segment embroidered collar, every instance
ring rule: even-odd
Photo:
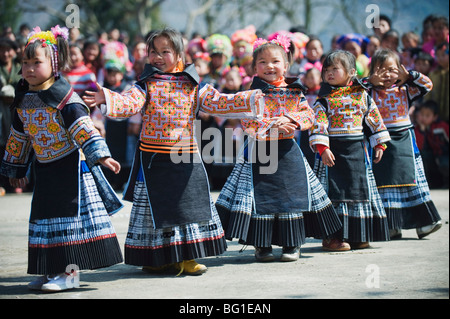
[[[139,83],[143,83],[145,82],[147,78],[151,77],[156,74],[166,75],[179,76],[186,76],[197,85],[200,81],[200,79],[195,68],[194,64],[187,65],[183,71],[182,72],[170,73],[166,73],[161,71],[157,68],[149,64],[146,64],[142,73],[139,77],[138,85]]]
[[[71,86],[64,77],[58,77],[51,87],[46,90],[41,90],[36,92],[39,98],[47,105],[54,108],[61,110],[67,103],[74,92]],[[29,85],[27,81],[23,79],[21,79],[16,87],[14,100],[11,106],[11,110],[19,106],[25,94],[29,92]]]
[[[348,86],[344,87],[339,87],[333,86],[327,83],[323,82],[322,83],[318,94],[318,98],[320,98],[325,97],[329,95],[334,91],[342,88],[351,87],[358,87],[358,86],[364,89],[364,90],[368,90],[369,88],[362,81],[355,77],[355,78],[352,79],[352,84]]]
[[[254,78],[250,89],[261,89],[263,92],[267,90],[277,88],[277,87],[267,82],[256,76]],[[288,78],[286,78],[285,81],[288,85],[284,88],[296,88],[300,89],[304,92],[306,92],[307,88],[301,83],[300,79],[292,77]]]

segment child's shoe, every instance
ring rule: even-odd
[[[442,227],[442,223],[441,220],[430,225],[420,227],[416,229],[416,232],[419,238],[420,239],[438,230]]]
[[[195,260],[184,260],[184,261],[177,263],[175,263],[175,268],[180,272],[176,275],[178,276],[182,274],[182,273],[188,275],[200,275],[206,272],[207,271],[207,267],[206,266],[202,264],[198,264]]]
[[[402,237],[402,233],[400,229],[390,229],[389,231],[390,235],[390,239],[392,240],[401,239]]]
[[[369,242],[351,242],[350,244],[349,242],[351,249],[363,249],[368,248],[370,247]]]
[[[31,290],[40,290],[42,289],[42,285],[48,282],[49,280],[47,276],[45,275],[43,276],[42,276],[33,281],[28,284],[28,288]]]
[[[295,261],[299,259],[300,253],[300,247],[296,246],[297,247],[283,247],[282,250],[282,254],[280,260],[281,261],[286,262]]]
[[[80,286],[79,281],[77,277],[78,276],[76,273],[72,274],[66,273],[62,273],[52,278],[48,278],[49,280],[48,282],[43,284],[41,288],[42,291],[51,292],[56,292],[77,288]]]
[[[322,246],[323,250],[330,251],[347,251],[351,249],[350,245],[346,242],[340,240],[336,238],[332,238],[334,239],[324,239],[322,242]]]
[[[275,260],[274,256],[272,252],[272,247],[255,247],[255,258],[260,262],[266,262],[273,261]]]

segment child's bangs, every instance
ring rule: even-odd
[[[42,48],[43,48],[45,52],[45,56],[48,57],[50,56],[50,53],[48,48],[43,47],[41,42],[40,41],[36,41],[32,43],[29,43],[25,48],[23,54],[23,58],[26,59],[30,59],[35,58],[37,49]]]

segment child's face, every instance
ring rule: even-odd
[[[381,41],[381,47],[393,50],[393,51],[397,51],[398,45],[399,45],[399,41],[397,37],[392,36],[388,36],[388,37]]]
[[[316,70],[318,71],[311,71],[307,73],[304,79],[304,84],[305,84],[307,88],[312,89],[316,88],[320,83],[321,79],[320,75],[320,71]]]
[[[89,44],[84,51],[84,57],[86,61],[95,61],[100,53],[100,51],[98,45],[94,44]]]
[[[216,53],[211,55],[211,65],[213,69],[218,69],[225,65],[225,63],[227,59],[226,55],[220,53]]]
[[[25,56],[23,57],[22,70],[22,75],[25,80],[32,86],[36,86],[41,84],[48,80],[52,75],[53,77],[53,72],[50,57],[46,56],[44,48],[41,47],[36,49],[35,56],[29,59]]]
[[[306,48],[306,58],[310,61],[316,61],[320,59],[323,53],[322,45],[321,45],[320,41],[316,40],[314,40],[310,42]]]
[[[181,58],[177,55],[170,42],[165,36],[161,36],[154,39],[154,48],[150,48],[149,55],[149,63],[157,68],[163,72],[174,72],[177,65]]]
[[[123,75],[122,72],[114,70],[108,70],[106,73],[105,79],[108,84],[116,86],[120,84],[123,79]]]
[[[324,68],[323,73],[324,81],[333,86],[347,86],[349,83],[352,76],[351,76],[340,62],[338,62],[333,65],[331,65],[325,69]],[[354,69],[351,70],[354,71]]]
[[[194,62],[195,67],[197,72],[199,76],[204,76],[208,74],[210,70],[208,64],[208,62],[202,59],[196,59]]]
[[[84,59],[84,58],[81,51],[78,47],[71,47],[69,51],[69,53],[72,63],[73,66],[75,67],[79,66],[83,63]]]
[[[348,51],[354,55],[355,57],[359,57],[360,56],[362,51],[360,45],[353,41],[347,41],[347,42],[344,47],[344,50]]]
[[[255,63],[255,74],[263,80],[267,82],[273,82],[279,80],[284,77],[287,70],[288,64],[283,55],[280,49],[274,48],[267,48],[258,54]]]
[[[428,127],[437,119],[437,117],[431,109],[427,108],[423,107],[425,108],[421,108],[417,115],[417,121],[418,123]]]
[[[449,67],[449,56],[447,52],[446,54],[446,49],[443,48],[437,51],[436,52],[436,60],[439,65],[440,66],[444,69],[448,69]]]
[[[229,90],[233,90],[231,91],[238,90],[239,90],[242,84],[242,79],[240,75],[236,72],[234,72],[230,71],[225,77],[225,87]]]
[[[13,59],[16,55],[16,53],[14,49],[6,46],[2,46],[1,48],[0,46],[0,61],[6,64],[13,60]]]
[[[433,30],[434,36],[436,40],[436,44],[439,44],[445,41],[448,41],[449,31],[448,26],[447,26],[443,23],[439,21],[437,21],[433,23]]]
[[[414,63],[414,66],[415,70],[423,74],[427,75],[430,71],[431,67],[430,63],[426,60],[420,59],[416,59]]]
[[[383,75],[386,77],[384,81],[384,86],[385,88],[389,88],[393,86],[396,82],[398,79],[398,67],[397,63],[395,59],[391,57],[388,57],[380,67],[380,69],[384,69],[388,71]]]
[[[133,58],[134,56],[135,60],[138,60],[142,58],[145,58],[147,53],[146,50],[146,44],[142,42],[136,45],[133,51]]]
[[[367,52],[369,56],[372,56],[376,50],[380,47],[380,41],[379,39],[375,37],[371,37],[369,42],[367,46]]]

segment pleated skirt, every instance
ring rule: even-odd
[[[183,261],[211,256],[216,256],[224,253],[227,247],[221,222],[212,201],[211,204],[211,220],[205,222],[193,223],[170,227],[162,228],[154,228],[153,221],[147,191],[144,181],[138,179],[135,184],[132,209],[130,219],[129,227],[125,244],[125,263],[137,266],[151,266],[155,267]],[[198,194],[198,196],[205,196],[205,194]]]
[[[80,183],[80,210],[78,216],[72,217],[62,217],[32,220],[29,224],[28,263],[28,273],[44,275],[57,274],[75,269],[79,270],[103,268],[122,262],[123,258],[119,243],[109,215],[98,192],[96,184],[92,175],[88,169],[82,169]]]
[[[368,200],[363,201],[359,200],[351,201],[353,200],[338,201],[332,200],[333,206],[341,221],[342,227],[333,237],[351,242],[389,241],[389,230],[387,216],[380,196],[377,187],[370,162],[366,144],[363,142],[355,142],[360,143],[364,151],[365,174],[367,182]],[[314,171],[325,190],[328,190],[329,178],[328,169],[332,169],[323,164],[321,157],[317,155],[315,160]]]
[[[342,225],[325,191],[299,149],[296,160],[303,161],[306,173],[304,187],[308,189],[309,209],[298,212],[288,212],[265,214],[259,212],[255,201],[252,171],[252,164],[241,155],[215,203],[224,228],[226,239],[231,240],[236,237],[240,243],[260,247],[268,247],[272,245],[287,247],[300,246],[304,244],[307,237],[326,238],[340,229]],[[283,161],[278,162],[278,169],[283,168]],[[289,178],[298,178],[293,173]],[[275,192],[272,197],[277,198],[278,196]],[[293,147],[298,148],[297,144],[293,143]]]
[[[389,229],[411,229],[429,225],[442,219],[441,218],[431,198],[429,187],[425,175],[422,158],[415,142],[414,133],[412,133],[412,150],[414,153],[414,163],[416,186],[410,186],[388,187],[378,189],[381,199],[387,215],[389,225]]]

